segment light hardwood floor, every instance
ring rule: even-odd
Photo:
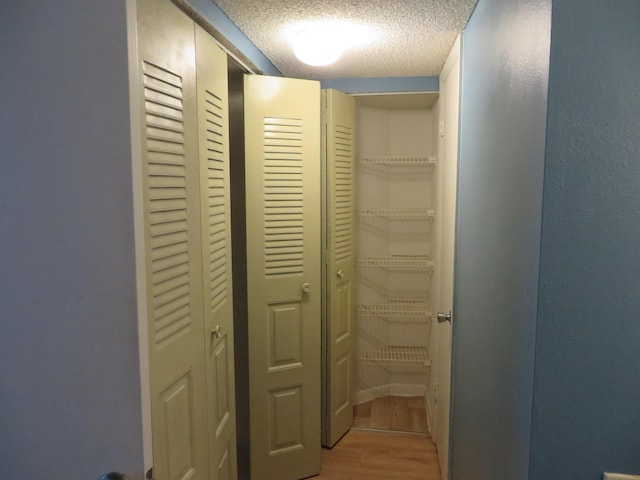
[[[366,403],[354,406],[354,427],[409,432],[429,433],[424,397],[411,397],[389,396],[378,398]]]
[[[436,449],[430,438],[425,435],[370,431],[351,429],[338,443],[333,449],[322,449],[321,475],[310,477],[314,480],[441,480],[441,478]]]

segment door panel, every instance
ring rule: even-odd
[[[158,449],[166,451],[166,462],[168,466],[169,478],[176,479],[191,478],[195,471],[191,460],[194,456],[190,439],[195,429],[193,413],[190,404],[192,398],[191,391],[193,387],[193,382],[189,371],[160,393],[163,409],[162,413],[165,419],[166,432],[162,437],[167,441],[160,444]]]
[[[275,391],[271,391],[269,409],[269,422],[275,427],[271,429],[269,452],[272,455],[282,454],[304,449],[303,438],[303,423],[302,414],[303,410],[302,397],[302,388],[299,386],[291,388],[287,388]]]
[[[205,384],[202,300],[202,283],[196,116],[193,22],[168,1],[141,0],[137,3],[139,43],[143,161],[143,193],[145,228],[145,253],[149,339],[149,356],[154,473],[158,480],[206,479],[208,475],[207,434],[206,425],[202,420],[206,418],[206,388]]]
[[[203,29],[195,25],[195,42],[196,50],[200,185],[202,239],[204,315],[204,327],[206,346],[206,362],[210,467],[210,480],[234,480],[237,476],[236,457],[236,444],[233,329],[231,257],[229,150],[227,56]]]
[[[255,480],[269,479],[292,480],[318,474],[320,465],[320,148],[320,91],[318,82],[258,76],[245,76],[246,200],[247,236],[250,398],[251,452],[251,477]]]
[[[459,39],[455,44],[442,72],[440,99],[443,118],[443,151],[439,181],[440,209],[440,247],[439,260],[440,264],[438,310],[442,312],[450,312],[453,307],[454,261],[457,184],[459,92],[459,78],[460,74],[459,55]],[[439,386],[439,397],[437,401],[437,412],[435,420],[434,439],[437,446],[443,480],[448,478],[449,456],[449,441],[451,386],[451,358],[452,352],[451,323],[437,324],[439,357],[436,374]]]
[[[323,91],[323,125],[325,140],[323,160],[325,164],[325,241],[325,282],[326,287],[325,310],[325,359],[326,365],[324,426],[323,431],[323,444],[331,447],[346,433],[353,423],[353,407],[351,401],[352,370],[351,359],[351,331],[354,308],[353,301],[354,255],[353,248],[354,186],[354,157],[355,101],[353,97],[334,90]]]
[[[268,348],[270,353],[269,358],[268,371],[274,371],[284,368],[297,367],[302,364],[302,342],[301,329],[302,323],[300,302],[294,303],[285,303],[268,306],[269,312],[269,343]]]

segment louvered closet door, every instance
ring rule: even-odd
[[[231,480],[237,478],[236,452],[233,320],[232,302],[229,161],[227,56],[205,31],[196,25],[197,94],[202,228],[202,246],[204,293],[204,314],[206,353],[207,390],[211,480]]]
[[[200,235],[199,182],[193,22],[167,0],[141,0],[137,2],[138,20],[141,101],[146,269],[152,428],[154,472],[156,480],[171,480],[206,479],[208,475],[208,461],[206,396],[201,253]]]
[[[326,408],[325,427],[323,443],[327,446],[332,446],[346,433],[353,423],[353,410],[351,400],[352,372],[351,355],[354,276],[353,228],[354,208],[354,152],[355,102],[353,97],[334,90],[323,91],[324,112],[323,123],[326,140],[324,151],[324,159],[326,171],[326,284],[326,369]]]
[[[251,475],[253,480],[293,480],[320,473],[320,307],[321,292],[320,255],[320,91],[319,82],[258,76],[245,76],[246,191],[250,387]]]

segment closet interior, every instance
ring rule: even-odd
[[[434,172],[437,159],[437,93],[420,94],[366,95],[356,97],[355,186],[356,275],[353,395],[355,427],[429,433],[429,421],[426,409],[426,396],[429,383],[431,362],[429,348],[433,317],[431,288],[434,266],[432,236],[435,214],[436,189]]]

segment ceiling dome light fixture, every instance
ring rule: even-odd
[[[312,66],[325,66],[333,63],[339,59],[343,52],[343,43],[337,29],[321,25],[314,25],[306,28],[298,32],[293,43],[293,49],[296,56],[302,62]]]

